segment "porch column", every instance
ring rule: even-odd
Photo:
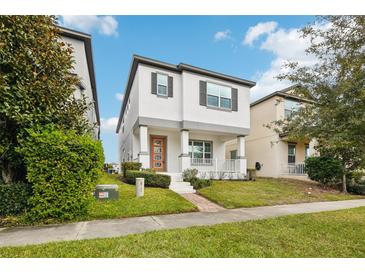
[[[238,167],[239,172],[245,175],[246,175],[247,171],[247,161],[245,155],[245,136],[239,135],[241,136],[237,136],[237,160],[239,168]]]
[[[148,127],[143,125],[140,125],[139,128],[139,143],[140,147],[138,155],[139,162],[142,163],[142,168],[150,168],[150,160],[148,150]]]
[[[180,170],[182,173],[185,169],[189,169],[190,167],[189,145],[189,131],[185,129],[182,129],[180,138],[181,140],[181,154],[179,155],[180,161]]]

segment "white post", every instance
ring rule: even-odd
[[[142,163],[142,168],[150,168],[150,163],[148,149],[148,127],[146,126],[142,126],[142,124],[139,128],[139,135],[140,151],[138,154],[138,158],[140,163]]]
[[[142,178],[136,178],[136,182],[135,187],[136,197],[140,197],[144,196],[144,180],[146,179]]]
[[[189,169],[190,167],[189,145],[189,131],[185,129],[184,129],[182,130],[181,131],[181,135],[180,137],[181,141],[181,154],[179,155],[180,161],[180,170],[182,173],[185,169]]]
[[[247,171],[247,161],[245,155],[245,136],[239,135],[241,136],[237,136],[237,159],[239,166],[238,172],[243,174],[246,175]]]

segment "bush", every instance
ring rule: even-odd
[[[52,126],[48,126],[40,131],[28,130],[29,135],[26,139],[21,141],[21,145],[19,151],[23,156],[25,160],[27,172],[27,180],[32,184],[33,194],[29,201],[31,207],[28,215],[29,219],[34,221],[44,219],[54,218],[62,220],[72,219],[87,213],[89,202],[94,198],[91,194],[94,188],[96,182],[102,171],[104,159],[102,147],[100,141],[95,141],[89,135],[79,136],[73,131],[56,129]]]
[[[13,215],[19,214],[24,212],[28,207],[28,200],[31,195],[31,187],[29,184],[19,183],[13,183],[9,184],[0,184],[0,216]]]
[[[347,188],[348,192],[360,195],[365,195],[365,184],[354,184],[352,185],[348,185]]]
[[[212,180],[208,179],[205,179],[193,178],[190,182],[193,187],[195,190],[210,186],[212,184]]]
[[[193,181],[196,177],[197,179],[198,171],[197,169],[185,169],[182,174],[183,180],[187,182],[191,182],[192,179]]]
[[[141,169],[142,163],[136,162],[122,162],[121,167],[123,172],[123,176],[126,177],[126,172],[129,170],[135,170],[139,171]]]
[[[136,180],[134,179],[139,178],[145,178],[145,186],[149,187],[153,187],[168,188],[170,184],[171,180],[171,177],[167,175],[152,173],[154,172],[136,171],[131,171],[131,170],[126,172],[125,181],[126,183],[131,184],[135,184]]]
[[[319,182],[324,185],[329,185],[338,183],[343,173],[341,162],[333,158],[324,156],[318,157],[310,157],[305,160],[306,170],[310,179]]]

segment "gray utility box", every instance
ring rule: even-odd
[[[96,185],[96,189],[95,190],[94,195],[97,199],[104,200],[115,199],[119,199],[118,185]]]

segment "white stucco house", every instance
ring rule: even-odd
[[[91,35],[77,31],[62,27],[59,27],[61,38],[65,43],[70,44],[73,49],[74,69],[71,73],[76,74],[81,80],[80,84],[75,88],[74,97],[77,99],[84,95],[87,102],[92,106],[85,115],[90,124],[94,127],[93,136],[95,139],[99,139],[100,135],[100,120],[96,85],[95,74],[92,51],[92,44],[91,46],[92,39]]]
[[[195,168],[199,170],[201,176],[208,172],[224,172],[245,175],[246,171],[245,137],[250,133],[250,90],[256,83],[246,80],[182,63],[175,65],[135,55],[134,54],[116,131],[119,137],[119,149],[120,161],[140,161],[143,168],[151,168],[158,172],[165,172],[176,178],[185,170],[189,168]],[[238,146],[236,159],[226,158],[226,142],[235,139]]]

